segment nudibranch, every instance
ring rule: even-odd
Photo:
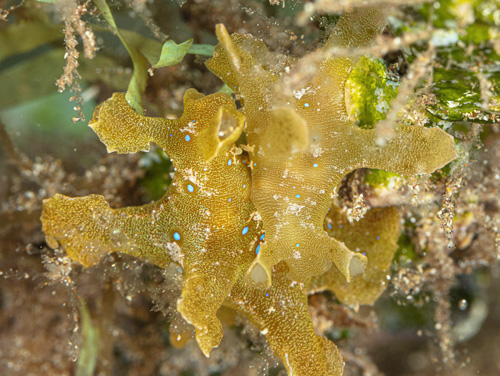
[[[244,157],[235,149],[234,143],[242,131],[244,119],[242,114],[236,110],[232,98],[222,93],[204,96],[193,90],[188,90],[184,98],[185,113],[177,121],[138,115],[127,103],[123,94],[114,94],[112,98],[97,107],[90,125],[110,151],[129,153],[148,150],[151,142],[157,143],[169,155],[175,167],[174,179],[163,198],[145,206],[111,209],[99,194],[74,199],[59,194],[45,201],[42,216],[43,228],[49,245],[55,248],[60,245],[66,249],[68,256],[86,266],[94,265],[108,252],[122,252],[163,267],[173,261],[183,268],[182,292],[176,309],[196,328],[196,341],[207,356],[212,348],[218,346],[222,336],[222,329],[216,313],[222,304],[233,308],[247,316],[258,326],[291,374],[304,375],[341,375],[343,362],[339,352],[333,343],[315,333],[308,310],[306,285],[292,282],[285,276],[288,268],[284,263],[276,266],[273,276],[275,282],[272,289],[265,291],[247,285],[244,281],[245,273],[260,247],[264,234],[250,198],[251,181]]]
[[[346,81],[356,61],[356,56],[329,57],[329,52],[335,47],[350,49],[369,45],[386,24],[381,10],[366,8],[351,11],[340,18],[323,49],[326,58],[322,60],[313,76],[302,86],[289,93],[283,89],[285,82],[294,80],[289,76],[296,66],[305,65],[290,58],[271,54],[263,42],[250,35],[229,35],[223,24],[217,27],[218,44],[213,57],[207,63],[207,67],[224,81],[241,98],[246,118],[245,130],[252,169],[252,184],[251,199],[261,216],[266,233],[266,239],[248,272],[247,281],[260,288],[270,288],[272,267],[281,261],[287,262],[290,280],[303,282],[310,277],[322,274],[331,268],[332,262],[347,281],[364,271],[367,259],[362,253],[350,250],[345,244],[330,236],[323,230],[323,222],[342,178],[351,171],[360,168],[380,169],[406,175],[432,172],[454,159],[456,155],[453,138],[438,127],[430,129],[402,124],[396,125],[391,139],[383,139],[375,129],[367,130],[357,127],[348,117],[344,94]]]
[[[343,93],[346,79],[356,60],[353,56],[324,59],[308,83],[292,95],[285,95],[280,85],[297,62],[291,58],[271,54],[261,41],[246,35],[230,35],[219,25],[217,31],[220,42],[207,66],[222,78],[242,99],[244,114],[237,109],[232,98],[222,93],[205,96],[190,88],[184,95],[184,114],[177,120],[141,116],[130,107],[123,94],[117,94],[96,108],[90,125],[110,152],[131,153],[149,150],[151,142],[157,144],[170,158],[175,168],[174,179],[161,200],[143,206],[112,209],[99,194],[75,199],[60,195],[44,201],[42,223],[50,247],[64,247],[69,257],[87,266],[95,265],[108,252],[122,252],[163,267],[174,261],[182,269],[183,283],[177,309],[196,330],[196,339],[205,356],[221,342],[222,328],[216,313],[223,304],[245,314],[260,329],[291,375],[342,375],[343,363],[339,351],[333,343],[315,333],[307,304],[309,291],[331,289],[348,305],[371,304],[385,287],[383,282],[395,250],[399,217],[394,209],[370,210],[362,221],[351,225],[333,208],[327,214],[341,178],[355,168],[368,167],[408,174],[432,171],[456,157],[452,139],[442,130],[401,125],[395,128],[395,136],[381,145],[375,130],[362,130],[348,120]],[[384,22],[380,12],[372,10],[356,10],[341,17],[324,49],[336,46],[351,48],[367,45],[380,31]],[[250,161],[234,143],[245,130]],[[306,281],[308,277],[321,275],[329,269],[332,261],[336,266],[325,274]]]
[[[44,202],[42,221],[48,244],[52,247],[63,246],[70,257],[87,266],[95,264],[105,253],[117,251],[129,254],[163,267],[173,260],[183,269],[182,293],[177,309],[196,328],[196,337],[201,349],[207,356],[212,348],[218,346],[222,336],[222,327],[215,314],[231,290],[245,260],[254,256],[253,246],[261,226],[255,219],[255,209],[250,200],[250,182],[248,169],[242,156],[234,149],[234,143],[242,132],[244,117],[235,107],[234,101],[230,96],[220,93],[204,96],[191,88],[184,96],[184,113],[179,119],[173,120],[141,116],[128,105],[123,94],[115,93],[112,98],[97,107],[90,125],[110,152],[129,153],[149,150],[151,141],[161,147],[170,158],[175,168],[174,180],[161,200],[143,206],[118,209],[111,209],[101,196],[96,195],[80,198],[69,198],[59,194]]]

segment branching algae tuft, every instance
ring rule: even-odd
[[[50,247],[64,247],[70,257],[86,266],[94,265],[108,252],[123,252],[163,267],[174,261],[183,270],[183,286],[177,309],[196,330],[196,339],[205,356],[221,342],[222,326],[216,315],[222,304],[248,316],[264,335],[291,375],[342,375],[343,362],[339,352],[333,343],[315,333],[308,309],[307,293],[328,289],[348,305],[373,304],[385,287],[385,279],[394,253],[399,232],[399,214],[395,208],[371,209],[361,221],[351,224],[331,203],[343,176],[357,168],[367,167],[405,174],[430,173],[456,158],[453,139],[442,130],[403,125],[396,126],[391,139],[381,139],[375,130],[365,130],[356,126],[347,115],[344,94],[346,81],[356,61],[356,56],[329,57],[335,47],[352,49],[369,45],[386,23],[380,11],[369,9],[351,11],[341,17],[325,46],[316,53],[322,57],[313,74],[292,90],[285,89],[295,67],[307,61],[271,54],[263,42],[250,35],[229,35],[222,24],[217,29],[219,44],[207,66],[240,97],[243,108],[238,110],[231,95],[220,93],[205,96],[190,88],[184,96],[184,114],[177,120],[141,116],[130,107],[123,94],[118,93],[96,108],[90,125],[110,152],[129,153],[148,151],[152,142],[161,147],[170,158],[175,168],[175,178],[162,199],[145,206],[113,209],[98,194],[74,199],[59,194],[45,201],[42,215],[43,229]],[[235,143],[243,131],[249,143],[240,149]]]

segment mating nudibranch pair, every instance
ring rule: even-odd
[[[343,176],[355,169],[366,167],[406,174],[429,173],[451,161],[456,157],[452,138],[442,130],[402,125],[395,126],[393,137],[380,146],[376,131],[360,129],[348,119],[344,96],[345,83],[356,61],[355,56],[323,58],[315,72],[297,92],[283,90],[283,83],[298,62],[289,57],[272,55],[263,42],[249,35],[229,35],[223,25],[216,28],[219,44],[206,66],[240,96],[244,110],[238,111],[232,97],[221,93],[205,96],[192,89],[185,93],[183,115],[177,120],[140,116],[128,105],[123,94],[117,94],[96,108],[91,126],[110,152],[129,153],[149,150],[151,141],[161,147],[170,158],[175,168],[174,179],[163,198],[148,205],[112,210],[100,195],[72,199],[58,194],[44,203],[42,221],[48,244],[53,247],[63,246],[70,257],[87,266],[97,263],[104,254],[115,251],[124,252],[163,267],[174,260],[183,270],[182,292],[177,307],[185,319],[195,327],[198,344],[206,356],[222,339],[222,326],[216,314],[222,304],[247,316],[258,326],[289,372],[294,375],[342,375],[343,360],[333,343],[315,334],[307,304],[307,293],[329,288],[348,304],[372,304],[384,288],[384,280],[396,247],[399,225],[397,209],[373,209],[357,224],[349,224],[330,203]],[[380,33],[385,21],[379,10],[359,9],[343,15],[323,49],[324,57],[333,46],[350,48],[367,46]],[[234,145],[243,131],[246,135],[248,156]],[[326,217],[334,225],[328,233],[324,228]]]

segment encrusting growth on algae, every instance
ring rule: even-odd
[[[162,199],[144,206],[113,209],[98,194],[74,199],[59,194],[44,202],[42,221],[48,244],[54,248],[62,246],[70,257],[86,266],[94,265],[108,252],[123,252],[162,267],[174,262],[182,268],[183,286],[177,309],[196,330],[196,339],[205,356],[220,343],[223,333],[216,311],[224,305],[246,315],[263,333],[290,375],[342,375],[343,362],[339,352],[333,343],[315,333],[308,308],[307,293],[328,289],[348,305],[372,304],[384,289],[387,272],[394,254],[399,233],[399,214],[394,208],[372,209],[358,222],[351,224],[331,203],[342,177],[354,169],[368,167],[406,174],[429,173],[455,159],[453,139],[442,130],[398,124],[391,139],[380,140],[375,130],[362,130],[349,120],[345,107],[344,90],[346,80],[356,61],[355,56],[328,57],[331,48],[351,48],[367,46],[380,32],[385,22],[381,12],[371,9],[360,9],[344,14],[321,52],[327,57],[320,62],[314,75],[290,95],[283,87],[283,81],[300,61],[284,56],[272,55],[261,41],[249,35],[229,35],[222,24],[217,29],[219,44],[207,66],[240,96],[244,109],[238,111],[231,95],[220,93],[205,96],[190,88],[184,96],[184,114],[177,120],[141,116],[129,106],[123,94],[118,93],[96,108],[90,125],[110,152],[131,153],[149,150],[151,142],[160,145],[175,166],[175,177]],[[243,131],[246,135],[248,156],[235,144]]]

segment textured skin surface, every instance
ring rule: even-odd
[[[312,291],[332,289],[348,304],[372,303],[385,287],[379,278],[384,278],[397,238],[397,213],[392,209],[369,212],[366,218],[342,231],[324,232],[323,225],[335,190],[344,175],[355,168],[366,167],[379,168],[406,174],[432,171],[455,157],[452,139],[441,130],[401,126],[384,147],[378,146],[376,132],[359,129],[348,121],[344,100],[345,81],[355,61],[353,57],[324,60],[299,95],[283,95],[282,85],[287,69],[300,61],[270,53],[262,42],[245,35],[229,36],[222,25],[218,27],[220,44],[208,66],[242,96],[247,123],[245,128],[251,160],[249,169],[245,157],[237,153],[234,143],[243,130],[244,118],[236,109],[232,98],[221,93],[205,96],[193,90],[186,91],[183,116],[177,121],[138,115],[126,102],[123,94],[115,94],[95,110],[91,126],[110,151],[129,153],[148,150],[152,142],[163,148],[174,164],[175,176],[164,197],[148,205],[112,210],[100,195],[73,198],[57,195],[44,202],[43,227],[50,247],[65,247],[69,256],[87,266],[94,265],[107,252],[124,252],[163,267],[173,261],[182,268],[184,280],[177,308],[195,328],[198,344],[206,356],[220,341],[223,331],[215,313],[223,304],[248,316],[260,329],[291,375],[342,375],[343,362],[334,344],[315,334],[307,306],[308,285]],[[384,22],[379,12],[368,10],[354,12],[341,18],[325,48],[336,45],[350,48],[367,44],[379,33]],[[321,278],[315,278],[306,285],[300,282],[329,270],[332,261],[336,266]],[[361,252],[367,252],[368,266],[366,277],[353,276],[363,270],[366,258]],[[331,223],[346,221],[340,216],[330,218]],[[373,234],[380,234],[380,244],[374,244]],[[346,284],[346,278],[354,277],[351,284]],[[263,220],[256,216],[256,206]],[[262,224],[267,232],[264,239]]]
[[[333,263],[349,282],[353,275],[361,273],[367,260],[361,253],[354,252],[323,230],[323,222],[341,180],[348,172],[365,167],[385,170],[402,174],[430,173],[454,159],[456,154],[452,137],[440,129],[429,129],[402,125],[395,128],[393,137],[381,144],[376,130],[362,130],[349,121],[344,98],[345,82],[356,61],[354,57],[327,58],[321,61],[314,75],[294,95],[287,95],[282,86],[287,69],[293,71],[292,61],[286,58],[278,59],[278,67],[268,60],[263,42],[250,36],[229,35],[223,25],[218,25],[217,32],[219,42],[213,58],[206,63],[208,67],[240,95],[243,101],[247,120],[245,130],[249,146],[252,171],[252,200],[263,220],[263,225],[266,230],[266,241],[248,273],[248,281],[261,288],[271,287],[271,267],[281,261],[288,263],[290,280],[302,281],[328,271]],[[337,45],[350,48],[369,44],[382,29],[384,22],[380,11],[366,9],[354,11],[341,17],[325,48]],[[297,143],[290,134],[308,135],[307,143]],[[266,137],[281,133],[284,137]],[[281,119],[287,118],[286,125]]]
[[[264,290],[251,287],[244,282],[244,272],[234,287],[226,301],[227,305],[244,314],[265,334],[273,351],[282,361],[289,375],[342,375],[343,361],[339,351],[333,343],[322,337],[315,334],[308,308],[307,291],[304,284],[290,281],[286,276],[289,267],[282,261],[273,268],[273,284],[269,290]]]
[[[341,302],[353,306],[374,304],[387,285],[387,278],[394,255],[398,248],[397,242],[400,232],[400,217],[397,209],[393,207],[370,209],[359,222],[349,223],[346,215],[342,214],[338,208],[332,206],[326,218],[325,228],[329,235],[345,243],[349,249],[358,250],[366,254],[367,258],[367,266],[364,273],[354,277],[349,284],[334,268],[322,275],[311,278],[307,284],[309,292],[328,290],[332,291]]]
[[[143,117],[136,113],[126,102],[123,94],[114,94],[112,98],[96,108],[91,126],[111,152],[129,153],[149,149],[150,142],[155,142],[170,156],[175,168],[174,180],[163,198],[149,205],[112,210],[100,195],[74,199],[59,195],[45,201],[42,217],[43,226],[49,245],[56,248],[60,243],[67,251],[69,256],[87,266],[94,264],[107,252],[120,251],[152,262],[163,267],[172,259],[182,267],[184,276],[181,298],[177,308],[196,329],[197,341],[205,354],[218,345],[222,336],[222,327],[216,316],[216,312],[232,288],[246,255],[253,257],[252,241],[255,241],[260,224],[251,218],[255,209],[249,199],[250,189],[249,172],[241,156],[236,156],[226,144],[234,142],[241,132],[244,118],[235,108],[233,100],[225,94],[215,94],[205,97],[194,90],[187,90],[184,100],[185,112],[179,120]],[[205,138],[218,139],[219,127],[228,128],[224,122],[232,125],[232,132],[225,137],[221,145],[214,145],[221,151],[208,162],[204,155]]]
[[[303,284],[293,283],[285,277],[287,265],[279,265],[273,273],[275,282],[272,289],[265,292],[245,284],[244,277],[263,235],[260,222],[254,220],[255,209],[250,201],[250,174],[242,156],[231,153],[234,141],[241,132],[243,116],[235,110],[232,100],[224,94],[216,94],[204,97],[191,89],[185,94],[185,113],[178,121],[140,116],[127,104],[122,94],[117,94],[96,109],[91,126],[110,150],[126,153],[149,149],[151,140],[162,147],[173,161],[176,171],[173,182],[163,198],[148,205],[112,210],[102,196],[94,195],[81,198],[71,198],[61,195],[45,200],[42,218],[44,232],[51,247],[63,246],[70,257],[86,266],[95,265],[107,252],[123,252],[165,268],[172,260],[182,267],[184,276],[182,292],[177,308],[184,318],[196,327],[196,338],[201,349],[208,356],[212,348],[219,345],[222,335],[221,325],[215,314],[223,303],[248,316],[263,332],[291,375],[341,375],[343,364],[340,354],[333,343],[315,334],[307,304],[307,292]],[[218,137],[220,130],[228,130],[228,124],[233,126],[233,132],[221,143]],[[196,123],[187,131],[182,131],[194,119]],[[185,135],[190,135],[190,140],[186,142]]]

